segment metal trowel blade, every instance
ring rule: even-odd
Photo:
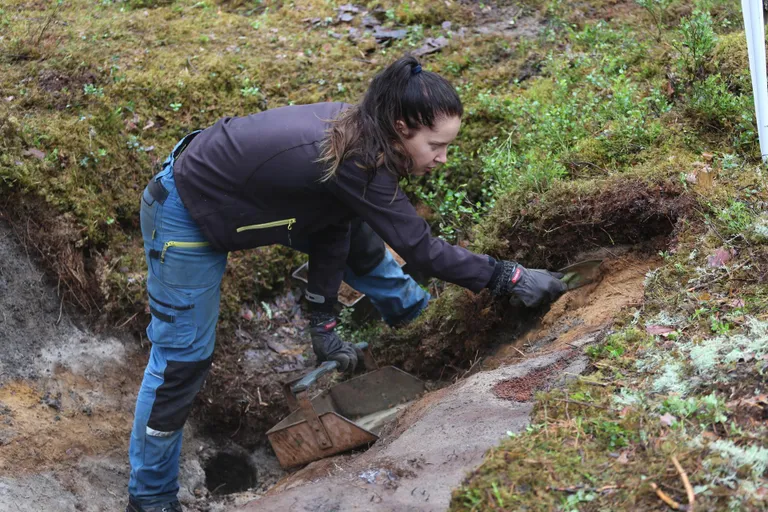
[[[586,260],[564,267],[558,271],[565,275],[560,280],[566,283],[569,291],[595,282],[600,277],[600,267],[603,260]]]

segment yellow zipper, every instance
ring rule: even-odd
[[[160,259],[161,263],[163,263],[164,259],[167,249],[171,247],[188,248],[197,248],[209,246],[209,242],[185,242],[173,241],[169,241],[164,244],[161,254]]]
[[[239,233],[244,231],[271,228],[286,225],[288,230],[292,230],[292,225],[297,222],[295,218],[290,218],[292,219],[287,219],[265,223],[259,224],[249,225],[240,227],[235,230]]]

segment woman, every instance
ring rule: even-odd
[[[516,295],[527,307],[553,300],[566,289],[553,273],[527,269],[514,262],[495,260],[432,237],[427,223],[419,217],[398,184],[399,178],[427,175],[446,160],[447,148],[459,131],[463,107],[453,87],[439,75],[423,70],[415,57],[403,57],[375,77],[359,106],[327,103],[280,108],[245,117],[222,119],[210,128],[186,136],[174,150],[162,171],[151,181],[143,195],[141,221],[148,266],[148,291],[152,317],[147,333],[153,347],[137,401],[130,451],[131,468],[129,511],[179,510],[177,474],[183,424],[210,367],[219,305],[219,290],[228,252],[279,243],[309,253],[310,263],[307,291],[312,345],[319,360],[337,360],[342,371],[353,371],[359,358],[353,345],[339,340],[333,310],[350,251],[350,222],[360,218],[414,268],[477,292],[487,287],[494,295]]]

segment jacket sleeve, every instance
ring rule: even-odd
[[[387,170],[380,170],[369,184],[365,172],[356,166],[354,162],[347,161],[337,171],[335,176],[326,183],[330,191],[365,221],[409,264],[427,274],[478,292],[488,284],[495,268],[495,260],[485,255],[479,255],[460,247],[451,245],[443,240],[432,236],[428,223],[419,216],[405,194],[399,186],[397,178]]]
[[[336,298],[342,280],[350,245],[350,223],[346,222],[327,226],[327,227],[309,235],[309,257],[308,292],[330,298]]]

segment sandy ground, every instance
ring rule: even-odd
[[[547,367],[565,358],[564,370],[578,375],[586,366],[586,357],[573,355],[573,351],[559,351],[496,370],[481,372],[440,391],[429,394],[415,404],[400,417],[395,429],[366,452],[356,457],[343,456],[316,462],[285,479],[262,498],[246,505],[239,510],[256,511],[326,511],[330,510],[403,511],[441,511],[447,509],[452,491],[469,471],[480,464],[486,451],[495,445],[510,432],[520,432],[529,422],[533,402],[519,402],[497,398],[492,389],[499,382],[522,377],[540,368]]]
[[[643,282],[648,271],[659,266],[658,260],[639,257],[626,253],[619,248],[609,253],[586,254],[583,259],[598,258],[605,258],[601,268],[601,278],[594,283],[572,291],[562,296],[539,321],[523,336],[511,343],[502,344],[493,355],[485,359],[482,365],[484,369],[493,369],[519,360],[530,355],[565,349],[573,345],[578,340],[597,335],[608,326],[615,317],[623,308],[640,305],[642,301],[644,289]]]

